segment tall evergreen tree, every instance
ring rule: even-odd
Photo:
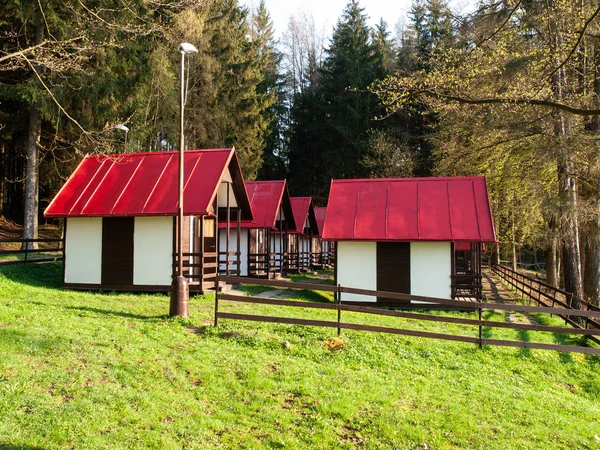
[[[274,37],[274,26],[264,0],[261,0],[256,12],[252,17],[252,40],[257,49],[262,69],[262,80],[257,89],[260,94],[271,96],[274,100],[271,106],[263,111],[264,120],[270,124],[265,134],[265,140],[262,159],[263,163],[259,175],[261,179],[280,179],[286,177],[285,155],[284,121],[286,109],[286,99],[285,80],[280,71],[283,56],[277,48],[277,42]]]

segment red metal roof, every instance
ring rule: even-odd
[[[319,235],[322,235],[325,221],[327,207],[315,207],[314,209]]]
[[[271,229],[275,228],[278,214],[282,201],[283,197],[287,192],[285,179],[276,181],[259,181],[245,182],[246,188],[254,216],[254,220],[247,220],[241,221],[240,226],[243,229]],[[219,228],[223,229],[227,227],[225,220],[219,220]],[[232,228],[236,227],[234,220],[230,223]]]
[[[308,218],[309,224],[312,229],[315,230],[315,234],[318,234],[314,210],[311,197],[291,197],[291,203],[295,224],[295,229],[290,232],[304,234],[304,226]]]
[[[85,157],[78,167],[45,211],[45,217],[82,217],[176,215],[178,204],[178,152],[154,152],[113,155],[93,155]],[[220,183],[231,163],[232,172],[240,172],[234,149],[213,149],[209,150],[187,150],[184,156],[184,215],[204,215],[214,213],[212,205]],[[246,217],[252,217],[247,198],[238,200],[248,213]],[[239,179],[244,183],[240,173],[232,173],[232,177]]]
[[[496,238],[485,177],[463,177],[441,178],[372,179],[338,180],[332,181],[322,239],[333,240],[400,241],[468,241],[495,242]]]

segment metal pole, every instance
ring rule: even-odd
[[[170,311],[170,315],[174,316],[189,317],[189,287],[187,279],[183,275],[183,201],[184,179],[184,102],[185,93],[184,90],[185,51],[181,50],[181,75],[180,106],[180,141],[179,156],[178,179],[178,232],[177,236],[178,258],[178,270],[177,275],[174,279],[171,288]]]

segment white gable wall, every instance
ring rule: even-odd
[[[411,294],[415,295],[451,299],[451,247],[449,242],[411,242],[410,247],[411,277]]]
[[[238,206],[237,200],[233,188],[232,179],[231,174],[228,168],[219,187],[217,195],[218,207],[223,208],[227,207],[227,191],[229,186],[229,199],[230,207],[233,208]]]
[[[134,285],[167,286],[172,284],[173,222],[173,217],[136,217],[134,228],[134,275],[133,279]]]
[[[67,218],[67,224],[65,250],[65,283],[86,284],[101,284],[102,248],[102,218]]]
[[[377,252],[377,244],[374,242],[364,242],[342,241],[338,243],[337,270],[337,282],[344,287],[351,287],[361,289],[376,290],[377,286],[377,274],[376,270]],[[342,293],[342,301],[375,302],[377,297],[354,294]]]

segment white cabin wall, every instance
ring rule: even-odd
[[[173,238],[173,217],[136,217],[134,228],[134,272],[133,281],[134,285],[163,286],[168,286],[172,284]]]
[[[415,295],[451,299],[451,247],[449,242],[411,242],[410,252],[411,274],[411,294]]]
[[[65,283],[86,284],[101,284],[102,275],[101,271],[102,263],[102,218],[67,218],[67,224],[65,250]]]
[[[377,284],[377,244],[374,242],[358,242],[340,241],[338,244],[338,250],[337,283],[344,287],[350,287],[360,289],[376,290]],[[376,302],[376,297],[354,294],[343,293],[341,297],[342,301],[372,302]]]
[[[240,233],[240,276],[248,276],[248,241],[249,231],[241,228]],[[230,229],[229,252],[237,252],[237,229]],[[225,229],[219,229],[219,252],[225,252],[226,250],[227,234]],[[226,267],[224,262],[222,262],[219,267],[220,271],[225,271]],[[233,270],[236,266],[230,266]]]

